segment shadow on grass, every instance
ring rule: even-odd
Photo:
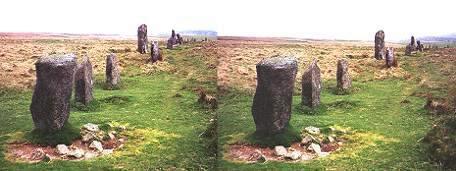
[[[46,132],[38,130],[34,130],[30,132],[26,133],[24,138],[34,144],[49,145],[56,146],[54,145],[61,144],[71,144],[73,140],[74,140],[80,137],[79,129],[75,127],[73,127],[68,121],[61,130],[58,131]]]
[[[291,146],[292,143],[301,141],[300,131],[296,130],[293,126],[289,125],[283,132],[277,134],[269,135],[258,133],[257,132],[247,135],[245,139],[250,143],[253,144],[258,145],[261,147],[273,147],[279,145],[287,146]]]

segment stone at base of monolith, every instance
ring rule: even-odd
[[[294,86],[297,70],[297,62],[295,58],[291,57],[274,57],[272,58],[264,59],[256,65],[258,82],[252,106],[252,113],[256,127],[257,133],[264,134],[274,134],[282,132],[288,125],[291,115],[291,108]]]
[[[70,111],[70,101],[73,88],[73,77],[76,65],[76,57],[72,53],[67,55],[58,55],[42,57],[35,63],[37,76],[36,84],[32,99],[30,109],[35,128],[42,131],[56,131],[62,129],[69,117]]]

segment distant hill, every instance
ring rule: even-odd
[[[183,36],[190,36],[207,37],[217,37],[218,33],[216,31],[206,30],[191,30],[177,31],[176,29],[176,33],[178,33],[182,35]],[[163,33],[158,36],[162,37],[169,37],[170,33]]]
[[[430,36],[420,37],[417,39],[425,42],[456,42],[456,33],[453,33],[451,34],[439,36]]]

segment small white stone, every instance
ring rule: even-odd
[[[72,152],[70,152],[69,156],[74,156],[72,157],[78,158],[78,159],[83,157],[85,153],[83,150],[79,149],[77,149],[73,150]]]
[[[297,151],[293,151],[287,154],[285,157],[290,159],[292,160],[296,160],[300,158],[302,154],[301,152],[296,150]]]
[[[92,141],[92,142],[89,146],[89,148],[95,149],[100,152],[104,151],[103,150],[103,148],[101,142],[97,141]]]
[[[86,152],[84,156],[85,159],[89,159],[93,158],[97,156],[97,154],[92,152]]]
[[[335,142],[335,140],[332,136],[328,136],[329,143],[330,142],[332,143]]]
[[[94,132],[98,132],[100,131],[98,127],[98,125],[90,123],[86,123],[88,124],[83,125],[83,128],[89,131]]]
[[[114,134],[110,132],[111,133],[108,133],[109,138],[112,140],[116,139],[115,138],[115,135]]]
[[[283,146],[275,146],[274,149],[274,154],[278,156],[283,156],[287,154],[288,153],[286,148]]]
[[[305,130],[309,133],[315,135],[321,134],[320,133],[320,129],[316,127],[310,126],[308,127],[306,127]]]
[[[64,144],[59,144],[55,147],[57,148],[57,153],[61,155],[66,155],[70,153],[70,151],[68,147]]]
[[[309,150],[310,149],[316,153],[319,154],[317,153],[321,153],[321,149],[320,145],[316,144],[317,143],[313,143],[309,146]]]

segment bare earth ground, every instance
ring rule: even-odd
[[[373,74],[373,79],[383,79],[390,76],[397,77],[402,77],[407,74],[402,68],[396,68],[388,69],[384,68],[384,62],[380,62],[374,59],[373,54],[373,45],[371,42],[351,41],[329,41],[307,40],[262,39],[258,39],[225,37],[220,37],[218,43],[218,58],[219,64],[217,69],[218,79],[218,86],[222,89],[232,87],[243,89],[254,90],[256,83],[256,71],[255,66],[261,59],[271,57],[276,55],[293,56],[297,58],[299,67],[297,77],[297,84],[301,83],[301,76],[307,66],[313,58],[318,59],[318,64],[321,69],[323,79],[335,79],[337,60],[341,58],[349,58],[350,72],[355,79],[360,75],[366,72],[373,72],[368,74]],[[386,43],[386,47],[392,47],[396,48],[395,55],[402,55],[405,53],[397,48],[402,48],[401,44]]]

